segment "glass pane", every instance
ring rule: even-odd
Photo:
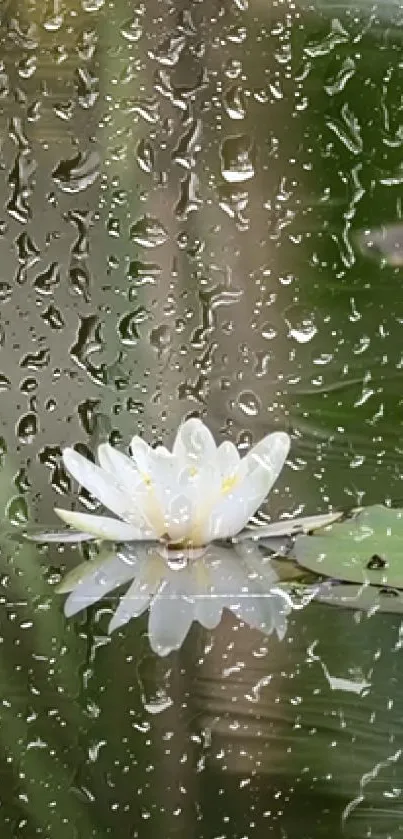
[[[401,834],[401,675],[399,614],[292,599],[284,638],[259,632],[228,610],[211,631],[194,621],[180,649],[163,658],[150,649],[147,611],[109,635],[108,626],[120,597],[115,592],[68,620],[57,587],[64,574],[95,554],[91,543],[36,545],[23,539],[23,530],[60,526],[52,508],[102,513],[96,497],[75,482],[62,461],[67,446],[92,460],[102,442],[126,451],[132,435],[169,446],[184,418],[201,417],[218,443],[231,440],[243,457],[268,432],[288,432],[293,443],[286,466],[255,519],[263,522],[375,504],[401,504],[402,231],[401,10],[399,4],[265,3],[252,0],[130,3],[125,0],[7,0],[0,9],[1,231],[0,389],[3,397],[0,448],[2,658],[1,663],[2,837],[14,839],[124,836],[141,839],[158,835],[203,837],[324,836],[389,837]],[[289,560],[277,560],[275,571],[300,582],[300,572]],[[256,576],[269,565],[262,549]],[[203,504],[213,489],[204,485]]]

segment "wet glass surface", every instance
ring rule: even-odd
[[[394,837],[403,832],[401,627],[399,615],[357,612],[316,603],[294,612],[284,642],[246,628],[229,615],[212,634],[194,626],[182,650],[162,660],[150,652],[143,617],[109,637],[107,627],[116,597],[67,622],[54,590],[62,571],[80,561],[80,548],[36,547],[9,540],[8,529],[28,523],[55,524],[53,506],[70,506],[73,485],[61,462],[61,449],[70,444],[89,454],[105,439],[125,447],[134,433],[170,444],[179,421],[189,414],[202,416],[218,440],[232,439],[243,452],[268,431],[286,429],[293,437],[290,457],[264,511],[274,518],[401,500],[402,412],[402,140],[401,10],[398,4],[294,4],[248,0],[129,3],[125,0],[7,1],[0,8],[0,242],[3,272],[0,279],[1,503],[4,525],[1,546],[1,835],[8,839],[126,836],[141,839],[158,835],[240,839],[246,837]],[[93,498],[83,490],[79,498],[87,511],[95,510]]]

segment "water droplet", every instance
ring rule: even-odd
[[[28,268],[37,262],[40,256],[40,251],[33,240],[25,230],[16,238],[15,242],[18,260]]]
[[[162,324],[150,331],[150,342],[152,346],[156,349],[159,354],[161,354],[166,351],[169,347],[171,342],[171,328],[166,324]]]
[[[62,14],[60,14],[55,11],[55,12],[45,19],[44,20],[42,25],[46,31],[53,32],[59,31],[62,26],[64,22],[64,18]],[[53,6],[56,7],[56,2]]]
[[[74,112],[75,104],[73,100],[67,100],[69,101],[54,104],[53,109],[54,113],[61,119],[64,121],[69,121],[72,117]]]
[[[160,713],[166,710],[173,705],[173,701],[171,697],[164,693],[157,694],[154,698],[147,701],[143,700],[143,708],[151,714],[155,715]]]
[[[150,216],[145,215],[132,225],[130,229],[130,237],[132,241],[141,246],[147,248],[153,248],[162,245],[167,241],[168,233],[158,219]]]
[[[137,42],[141,37],[143,33],[143,29],[139,19],[136,15],[133,18],[126,21],[123,25],[121,29],[121,33],[123,37],[127,40],[131,42]]]
[[[77,46],[77,52],[80,58],[85,61],[90,61],[94,56],[98,40],[97,32],[94,30],[84,30],[79,38]]]
[[[140,98],[138,99],[131,99],[123,103],[122,107],[124,115],[136,114],[140,116],[149,124],[155,124],[159,122],[160,118],[160,108],[157,98]]]
[[[9,128],[9,134],[10,138],[14,141],[18,148],[19,152],[25,153],[29,151],[31,146],[23,127],[23,123],[21,117],[12,117],[10,121]]]
[[[261,334],[264,339],[268,340],[272,340],[277,337],[278,332],[277,328],[272,324],[268,323],[264,323],[261,329]]]
[[[12,525],[19,526],[26,524],[28,522],[29,518],[28,508],[26,500],[23,496],[16,496],[11,499],[7,505],[5,512],[8,519]]]
[[[38,432],[38,420],[37,415],[31,412],[25,414],[19,419],[16,430],[18,439],[24,444],[31,444],[34,440]]]
[[[65,324],[61,312],[57,308],[51,305],[41,315],[42,318],[48,326],[52,329],[56,331],[62,330]]]
[[[170,35],[161,43],[159,45],[156,51],[149,50],[149,56],[160,64],[171,68],[175,66],[178,62],[181,54],[186,44],[186,36],[182,35]]]
[[[147,173],[151,173],[153,169],[155,161],[155,157],[154,150],[150,142],[144,139],[139,141],[136,152],[136,156],[137,162],[139,166],[143,171]]]
[[[84,210],[74,209],[67,213],[67,219],[76,225],[78,233],[77,238],[73,245],[71,252],[72,256],[80,260],[87,258],[89,255],[89,229],[93,216],[93,212]]]
[[[337,46],[344,43],[348,43],[350,39],[349,33],[343,27],[337,18],[333,18],[331,22],[331,31],[319,41],[315,43],[307,45],[304,50],[305,54],[312,58],[315,58],[327,55]]]
[[[201,206],[202,202],[198,194],[199,181],[197,176],[194,172],[190,172],[181,182],[180,187],[180,196],[177,204],[175,208],[175,214],[177,218],[186,219],[190,212],[196,211]]]
[[[0,282],[0,302],[6,302],[11,298],[12,292],[12,287],[9,283],[5,282]]]
[[[81,67],[76,69],[75,77],[78,101],[82,108],[88,109],[94,106],[99,96],[99,80],[97,76],[91,74],[88,68]]]
[[[295,339],[299,344],[307,343],[312,340],[318,331],[314,318],[314,314],[311,312],[302,310],[299,306],[294,309],[287,309],[287,314],[284,319],[289,329],[289,337]]]
[[[94,183],[100,174],[100,155],[95,150],[83,153],[79,152],[74,158],[61,160],[56,168],[52,171],[52,177],[62,191],[70,193],[75,193],[80,192],[86,189]]]
[[[3,99],[7,97],[9,93],[9,81],[4,62],[0,61],[0,98]]]
[[[50,362],[50,352],[48,348],[37,351],[37,353],[28,353],[21,359],[20,363],[20,367],[33,370],[39,370],[45,368]]]
[[[30,220],[32,213],[28,202],[32,192],[32,179],[37,167],[36,161],[26,152],[17,155],[14,165],[10,172],[8,181],[12,189],[12,193],[7,205],[7,212],[21,224],[25,224]]]
[[[4,465],[5,459],[7,452],[7,445],[5,439],[5,438],[0,436],[0,467],[1,469]]]
[[[105,0],[82,0],[82,7],[83,11],[88,12],[92,12],[99,11],[104,5]]]
[[[83,297],[87,303],[90,299],[90,275],[86,268],[81,265],[74,265],[70,267],[69,276],[71,287],[75,294]]]
[[[247,29],[242,26],[232,26],[228,32],[227,36],[227,40],[232,43],[241,44],[246,40],[247,36]]]
[[[201,144],[202,124],[200,119],[191,119],[190,123],[185,132],[181,135],[177,144],[172,153],[172,160],[186,169],[191,169],[195,163],[195,155],[201,148]]]
[[[80,422],[84,430],[88,435],[92,435],[95,431],[97,419],[97,412],[96,410],[100,404],[100,400],[88,399],[78,404],[77,410]]]
[[[137,287],[149,284],[150,285],[155,285],[157,278],[161,275],[162,271],[161,266],[155,263],[149,263],[136,260],[130,262],[127,274],[128,280],[132,281],[134,286]]]
[[[0,393],[7,391],[11,389],[11,382],[9,378],[4,374],[0,372]]]
[[[242,391],[238,396],[237,400],[237,404],[240,410],[247,416],[256,416],[259,412],[261,408],[261,403],[259,398],[251,391]]]
[[[229,117],[234,120],[241,120],[245,118],[246,111],[242,87],[238,85],[233,85],[224,92],[223,99],[223,103],[226,111]]]
[[[128,346],[134,346],[137,342],[140,336],[137,327],[148,318],[148,314],[147,310],[141,307],[136,310],[123,316],[118,324],[118,331],[121,342]]]
[[[26,79],[31,78],[34,74],[37,68],[37,58],[34,54],[29,56],[26,56],[21,59],[18,64],[18,73],[21,78]]]
[[[223,141],[220,151],[222,176],[228,183],[239,183],[251,179],[255,174],[253,158],[254,156],[254,149],[252,139],[247,135],[239,135],[228,137]]]
[[[33,377],[28,377],[21,382],[20,386],[20,390],[24,395],[28,395],[38,389],[38,381]]]
[[[55,287],[59,286],[60,280],[60,269],[58,263],[54,262],[42,273],[37,275],[34,281],[33,285],[38,293],[44,296],[52,295]]]

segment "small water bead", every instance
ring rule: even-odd
[[[238,395],[237,402],[237,406],[245,415],[249,417],[253,416],[257,416],[261,409],[261,402],[257,395],[252,392],[247,390],[242,392]]]

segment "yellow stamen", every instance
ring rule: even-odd
[[[224,495],[228,494],[238,483],[239,480],[237,475],[228,476],[222,480],[221,489],[221,493]]]

